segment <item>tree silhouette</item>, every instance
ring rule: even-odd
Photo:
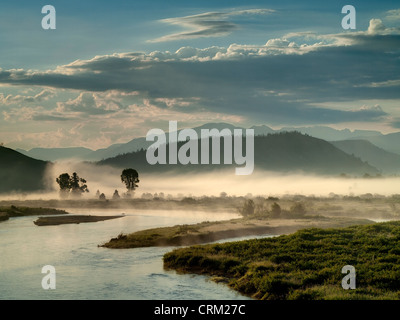
[[[251,199],[247,199],[244,204],[243,208],[242,208],[239,210],[242,215],[245,216],[253,215],[255,210],[255,205],[253,200]]]
[[[71,192],[75,195],[80,195],[85,192],[89,192],[87,185],[86,186],[87,181],[84,179],[79,177],[75,171],[70,179],[70,184]]]
[[[86,186],[87,181],[84,179],[79,177],[76,172],[74,172],[71,177],[68,173],[64,173],[59,176],[56,180],[60,187],[60,191],[61,197],[66,198],[71,193],[75,196],[79,196],[83,193],[85,192],[89,192],[87,185]]]
[[[62,173],[57,179],[56,177],[56,181],[59,185],[60,189],[60,196],[63,198],[67,198],[70,191],[70,175],[67,173]]]
[[[115,199],[120,199],[120,194],[119,196],[118,190],[115,190],[113,195],[112,198],[112,199],[117,200]]]
[[[121,176],[121,181],[125,184],[129,194],[135,190],[138,186],[139,181],[139,177],[138,173],[135,169],[129,168],[123,170]]]
[[[271,207],[271,214],[273,218],[277,218],[280,217],[282,209],[281,211],[281,209],[280,205],[278,203],[274,202]]]

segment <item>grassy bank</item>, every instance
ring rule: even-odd
[[[164,255],[164,266],[183,272],[206,274],[223,279],[228,285],[244,294],[260,299],[400,299],[400,222],[386,222],[367,225],[325,229],[315,228],[301,230],[289,235],[283,235],[278,237],[217,244],[203,245],[177,249]],[[345,264],[355,266],[357,288],[353,290],[344,290],[340,284],[345,275],[340,271]]]
[[[226,221],[205,222],[189,225],[179,225],[168,227],[155,228],[138,231],[130,234],[121,234],[100,246],[104,247],[120,249],[156,246],[185,246],[217,241],[223,239],[255,235],[263,235],[265,234],[276,235],[292,233],[300,229],[316,226],[326,228],[372,223],[372,221],[365,219],[361,219],[338,217],[311,216],[295,219],[246,218],[234,219]]]

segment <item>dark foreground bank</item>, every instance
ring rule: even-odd
[[[203,245],[177,249],[164,256],[164,268],[186,272],[211,275],[227,283],[230,287],[256,299],[267,300],[303,300],[368,299],[373,300],[377,299],[396,300],[400,299],[400,221],[328,229],[312,228],[298,231],[291,235],[218,244]],[[347,265],[355,267],[356,289],[344,290],[342,286],[342,280],[345,276],[342,272],[342,268]]]

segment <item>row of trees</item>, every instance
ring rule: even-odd
[[[71,195],[74,197],[79,197],[84,193],[89,192],[86,179],[80,178],[76,172],[71,175],[67,173],[60,174],[56,181],[60,188],[60,194],[62,198],[66,198]],[[124,183],[127,189],[127,194],[131,196],[135,190],[138,186],[139,181],[139,175],[136,169],[128,168],[123,170],[120,177],[122,182]],[[119,198],[118,190],[115,190],[114,197]],[[102,195],[105,198],[104,194],[98,196],[100,199]]]
[[[266,208],[263,206],[257,206],[252,199],[247,199],[244,203],[243,207],[239,209],[239,213],[245,217],[253,216],[257,216],[275,218],[293,218],[304,217],[307,212],[305,207],[303,203],[299,202],[292,204],[289,211],[282,209],[280,205],[276,201],[272,204],[270,209]]]

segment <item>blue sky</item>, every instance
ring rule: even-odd
[[[315,125],[327,125],[338,128],[378,130],[385,132],[397,131],[400,126],[400,4],[396,1],[332,1],[325,3],[317,1],[61,1],[3,1],[0,6],[0,141],[11,147],[25,148],[83,146],[96,149],[144,135],[152,128],[168,128],[168,120],[176,120],[182,126],[189,127],[216,121],[246,126],[265,124],[273,127]],[[356,8],[357,30],[343,30],[341,8],[350,3]],[[41,9],[47,3],[56,8],[56,30],[43,30]]]

